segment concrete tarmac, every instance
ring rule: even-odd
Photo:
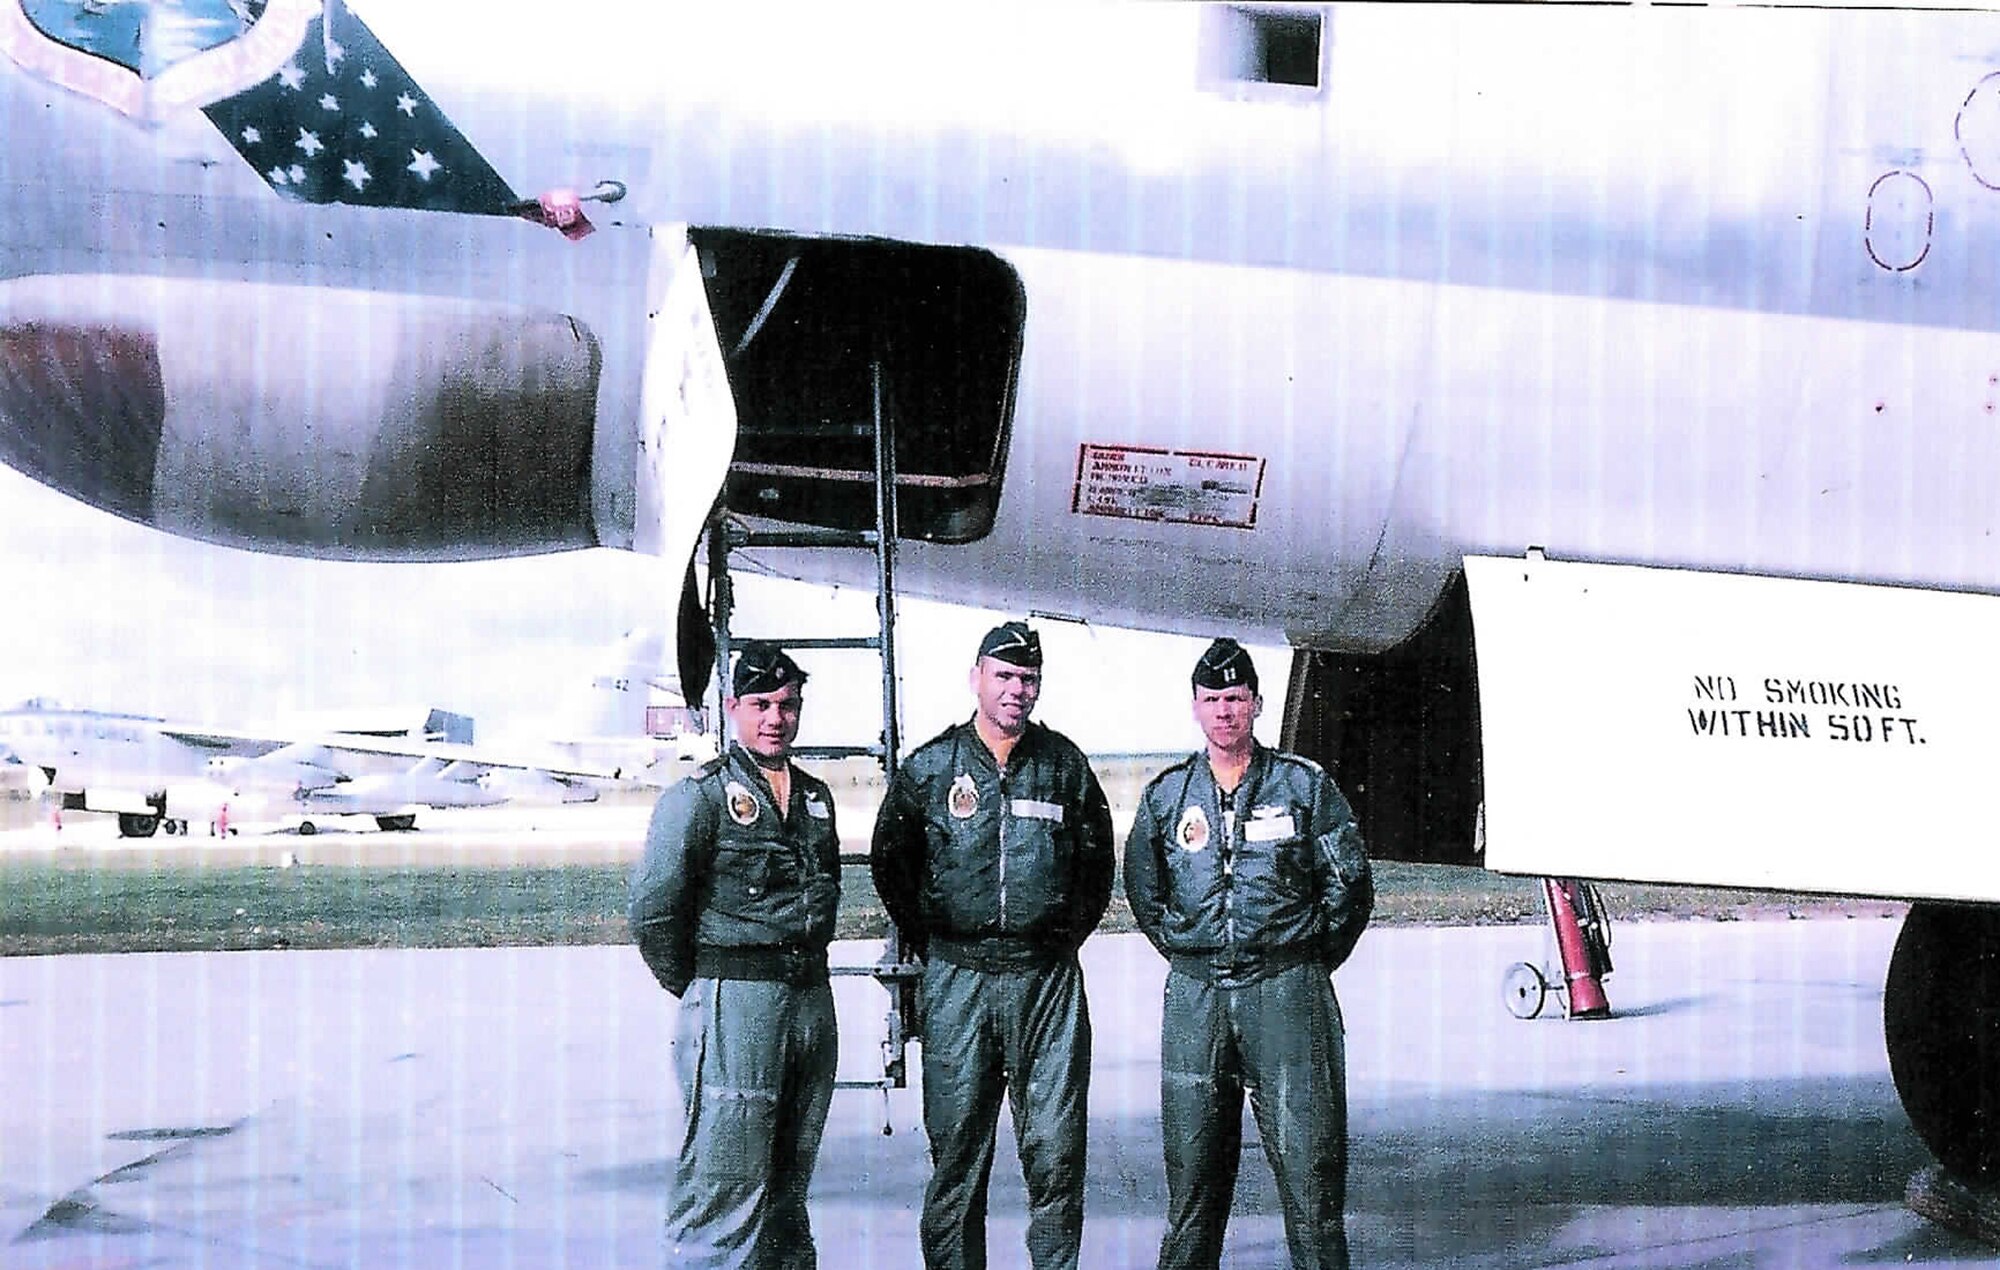
[[[176,954],[0,959],[0,1267],[657,1266],[659,1229],[681,1117],[666,1052],[675,1009],[628,947]],[[1349,1209],[1358,1267],[1956,1266],[1991,1263],[1992,1251],[1930,1226],[1901,1205],[1906,1180],[1927,1158],[1898,1106],[1881,1045],[1881,981],[1897,924],[1861,918],[1783,922],[1626,924],[1616,930],[1611,1021],[1517,1020],[1502,1006],[1502,971],[1547,955],[1540,927],[1371,931],[1336,983],[1347,1017],[1353,1159]],[[1095,1029],[1085,1268],[1151,1267],[1165,1208],[1157,1093],[1162,962],[1137,935],[1093,938],[1084,956]],[[927,1167],[916,1092],[838,1094],[813,1190],[813,1216],[823,1267],[917,1267],[916,1216]],[[1224,1264],[1241,1270],[1287,1264],[1276,1198],[1251,1128]],[[1009,1131],[1003,1127],[988,1240],[994,1267],[1023,1266],[1024,1200]],[[844,1076],[873,1075],[883,994],[868,980],[840,980]],[[860,945],[837,948],[840,960],[867,960]]]

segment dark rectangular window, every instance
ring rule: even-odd
[[[1253,69],[1260,82],[1317,88],[1319,84],[1320,48],[1320,15],[1246,11],[1254,33],[1255,53]]]
[[[1203,78],[1211,88],[1225,88],[1231,85],[1267,85],[1314,90],[1321,88],[1325,13],[1310,8],[1221,5],[1206,9],[1202,38]]]

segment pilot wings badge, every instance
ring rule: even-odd
[[[320,18],[327,0],[118,0],[0,0],[0,51],[35,77],[105,103],[134,119],[155,122],[173,110],[205,107],[272,78],[298,53],[313,22]]]
[[[1182,848],[1190,852],[1199,852],[1205,848],[1210,838],[1210,825],[1203,808],[1198,805],[1190,805],[1185,809],[1178,822],[1175,832],[1176,840]]]
[[[732,820],[739,825],[748,827],[758,819],[758,804],[752,792],[741,782],[732,780],[727,785],[725,791],[727,807]]]
[[[979,797],[976,785],[969,773],[960,773],[949,789],[947,803],[951,816],[960,819],[969,819],[978,809]]]

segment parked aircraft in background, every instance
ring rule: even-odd
[[[719,6],[609,0],[582,23],[486,0],[201,5],[153,0],[157,40],[58,0],[0,2],[0,460],[126,519],[211,542],[338,558],[464,558],[610,544],[688,562],[710,510],[808,527],[872,523],[871,419],[878,404],[895,437],[904,588],[958,602],[1293,645],[1285,739],[1336,768],[1379,854],[1534,872],[1876,894],[1916,900],[1888,982],[1890,1057],[1911,1119],[1948,1165],[2000,1178],[2000,885],[1984,774],[2000,766],[1992,654],[2000,613],[2000,17],[1977,13],[1461,5]],[[772,548],[743,557],[779,574],[851,581],[861,572]]]
[[[322,728],[307,722],[258,730],[188,723],[128,713],[79,709],[39,698],[0,712],[0,757],[39,769],[60,809],[116,812],[122,836],[151,836],[163,823],[170,834],[226,816],[298,816],[300,833],[314,832],[316,817],[371,815],[384,830],[411,830],[421,809],[484,806],[510,801],[575,802],[594,800],[603,788],[627,782],[663,781],[678,773],[659,765],[674,754],[674,744],[644,735],[645,714],[665,643],[657,633],[635,633],[622,640],[541,738],[476,742],[472,718],[436,709],[397,719],[384,712],[349,712]]]

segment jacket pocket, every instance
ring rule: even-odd
[[[763,907],[773,880],[770,852],[762,847],[724,846],[717,851],[712,893],[715,909],[736,916],[746,916]]]
[[[1217,888],[1218,861],[1213,845],[1205,845],[1199,851],[1171,846],[1165,856],[1164,901],[1171,917],[1174,913],[1197,914],[1207,907]]]
[[[1312,894],[1314,879],[1313,842],[1309,834],[1310,816],[1304,809],[1279,803],[1267,809],[1267,815],[1253,815],[1242,826],[1245,854],[1261,854],[1270,861],[1271,884],[1275,893],[1290,899]]]

